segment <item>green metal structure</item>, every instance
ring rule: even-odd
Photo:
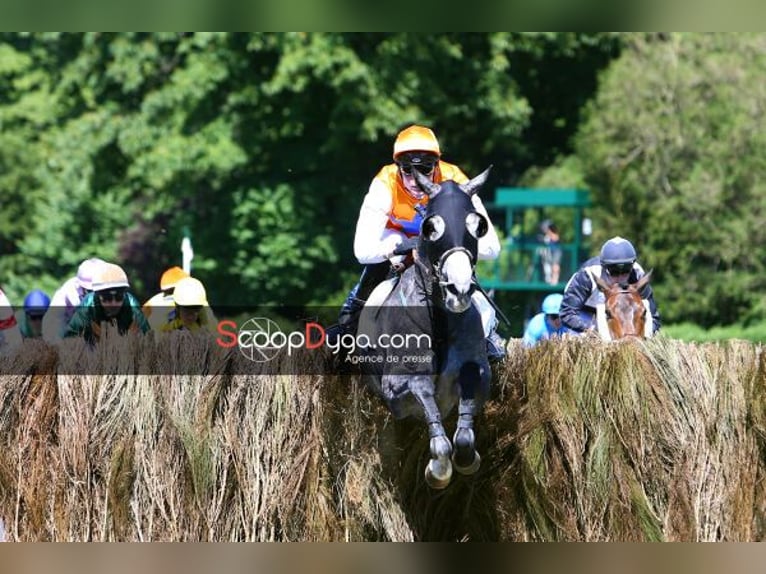
[[[578,268],[585,255],[583,231],[584,210],[591,205],[588,191],[578,189],[552,189],[508,188],[496,188],[495,201],[485,204],[495,225],[503,226],[502,249],[499,258],[490,262],[480,262],[477,272],[482,286],[487,289],[516,291],[561,292],[571,276]],[[552,247],[544,242],[539,232],[540,224],[545,219],[552,219],[559,229],[561,240],[554,248],[561,249],[559,281],[551,283],[550,266]]]

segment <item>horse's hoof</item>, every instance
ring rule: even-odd
[[[462,466],[458,464],[456,460],[456,457],[453,453],[452,459],[453,465],[455,470],[459,473],[463,475],[470,475],[475,474],[478,470],[480,466],[481,462],[481,458],[478,452],[474,451],[474,459],[470,464],[466,466]]]
[[[429,487],[436,490],[441,490],[447,487],[451,481],[452,473],[452,465],[448,462],[446,466],[446,471],[441,477],[433,472],[432,473],[431,463],[428,464],[425,469],[425,480]]]

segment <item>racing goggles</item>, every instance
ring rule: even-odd
[[[619,263],[607,264],[604,266],[607,273],[611,276],[617,276],[627,274],[629,274],[633,267],[633,262],[626,262],[624,263]]]
[[[411,176],[413,173],[413,169],[417,169],[422,175],[426,176],[430,176],[434,171],[436,164],[434,163],[427,162],[419,164],[405,163],[398,163],[400,169],[404,175]]]
[[[122,302],[125,296],[126,291],[123,289],[111,289],[107,290],[98,292],[98,296],[102,302],[108,302],[112,301],[117,302]]]

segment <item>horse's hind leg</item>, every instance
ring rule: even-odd
[[[472,362],[463,365],[459,374],[460,397],[458,411],[459,415],[455,434],[453,439],[454,449],[452,460],[456,471],[465,475],[473,474],[478,471],[482,459],[475,448],[475,436],[473,428],[474,417],[477,410],[477,404],[484,401],[483,382],[488,383],[488,376],[478,364]]]
[[[431,459],[425,469],[425,478],[428,485],[435,489],[442,489],[447,487],[452,477],[452,464],[450,458],[452,454],[452,446],[445,432],[441,419],[441,415],[434,397],[433,386],[433,379],[429,376],[417,376],[410,379],[410,390],[422,407],[428,427],[430,439],[429,443]]]

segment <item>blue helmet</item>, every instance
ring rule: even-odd
[[[629,240],[617,236],[608,240],[602,247],[600,253],[600,262],[602,265],[623,264],[631,264],[635,262],[637,257],[636,250]]]
[[[39,316],[44,314],[50,305],[50,298],[46,293],[36,288],[28,293],[24,300],[24,310],[26,314],[31,315]]]
[[[563,298],[563,294],[554,293],[546,296],[542,303],[542,309],[543,313],[551,315],[558,315],[559,313]]]

